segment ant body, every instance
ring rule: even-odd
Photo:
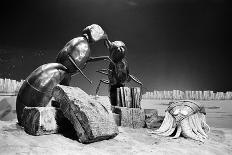
[[[103,39],[103,40],[107,39],[107,36],[103,30],[99,25],[93,24],[88,26],[82,31],[82,35],[73,39],[67,43],[64,47],[59,53],[56,59],[56,63],[51,63],[45,64],[39,67],[30,74],[26,79],[22,85],[18,93],[16,101],[16,105],[17,119],[20,126],[22,122],[21,118],[23,111],[24,107],[46,107],[49,103],[52,97],[52,89],[58,84],[69,85],[71,77],[75,74],[80,72],[91,84],[91,81],[86,77],[82,71],[85,67],[88,62],[92,62],[102,60],[107,60],[112,61],[108,56],[90,57],[91,52],[90,48],[90,44],[91,44]]]
[[[97,72],[106,75],[108,75],[108,80],[101,79],[99,83],[96,90],[96,94],[98,93],[100,86],[101,83],[104,83],[109,85],[109,91],[110,95],[111,105],[117,105],[116,101],[117,95],[117,88],[124,87],[126,82],[130,82],[132,80],[142,86],[142,83],[134,76],[129,73],[129,68],[128,63],[125,56],[127,49],[125,45],[122,41],[118,41],[110,42],[107,38],[105,41],[105,44],[108,49],[110,53],[110,54],[109,58],[114,62],[110,62],[108,69],[105,69],[97,70]]]

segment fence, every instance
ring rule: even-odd
[[[178,90],[168,91],[156,91],[156,90],[152,92],[147,92],[144,94],[142,96],[143,99],[160,99],[158,100],[164,99],[168,99],[173,100],[171,99],[178,100],[186,99],[195,100],[232,100],[232,92],[228,91],[224,93],[225,92],[217,92],[206,90],[208,91],[182,91]],[[13,93],[17,94],[24,80],[19,81],[8,79],[1,79],[0,77],[0,93]]]
[[[152,92],[147,92],[141,97],[144,99],[168,99],[181,100],[185,99],[196,100],[231,100],[232,98],[232,92],[228,91],[224,93],[225,92],[215,92],[207,90],[208,91],[182,91],[178,90],[168,91],[156,91],[156,90]]]
[[[17,93],[19,90],[24,80],[22,80],[19,82],[15,80],[8,79],[4,78],[6,79],[1,79],[0,77],[0,93]]]

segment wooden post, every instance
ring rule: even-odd
[[[119,87],[121,88],[117,88],[117,105],[119,106],[112,106],[112,110],[115,114],[114,116],[118,126],[119,125],[126,127],[136,128],[140,128],[144,126],[145,124],[145,118],[144,109],[141,109],[141,105],[140,103],[142,95],[141,96],[141,91],[139,87],[131,87],[133,88],[125,87]],[[118,116],[116,115],[117,113],[118,115]]]
[[[125,102],[126,107],[130,108],[133,106],[131,104],[132,102],[131,89],[127,87],[124,87],[124,90]]]
[[[133,97],[134,95],[133,96],[134,92],[134,88],[131,88],[131,94],[132,98],[131,103],[131,108],[134,108],[135,106],[135,98]]]
[[[131,87],[133,88],[125,87],[119,87],[121,88],[117,88],[117,105],[120,107],[137,108],[141,108],[140,102],[141,100],[141,91],[139,87]]]
[[[125,101],[124,92],[124,88],[122,87],[120,87],[121,101],[122,108],[123,107],[125,107]]]
[[[133,108],[121,107],[113,106],[112,109],[113,113],[119,114],[119,123],[117,123],[124,127],[139,128],[140,128],[144,127],[145,123],[145,116],[144,109],[137,108]]]
[[[117,106],[122,107],[121,96],[121,91],[120,90],[122,89],[118,88],[117,89]]]

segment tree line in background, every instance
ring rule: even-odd
[[[24,80],[19,81],[8,79],[5,78],[5,79],[0,78],[0,93],[6,93],[17,94]]]
[[[183,99],[188,100],[188,99],[191,100],[231,100],[232,98],[232,92],[228,91],[224,93],[225,92],[217,92],[206,90],[208,91],[182,91],[178,90],[168,91],[156,91],[156,90],[152,92],[147,92],[141,97],[144,99],[160,99],[160,100],[164,99],[185,100]]]

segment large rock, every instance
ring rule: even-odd
[[[1,96],[0,94],[0,120],[5,121],[13,120],[17,117],[16,114],[16,109],[15,105],[16,107],[15,101],[16,103],[16,96]]]
[[[144,109],[136,108],[132,108],[122,107],[114,106],[113,108],[112,106],[112,111],[117,114],[119,114],[119,120],[120,118],[119,122],[121,122],[118,124],[124,127],[139,128],[141,128],[145,126],[145,116]]]
[[[146,127],[150,129],[157,128],[161,126],[163,119],[163,117],[159,116],[158,115],[158,111],[155,109],[145,109],[145,119]]]
[[[92,98],[82,90],[80,88],[58,85],[53,89],[53,96],[56,101],[60,103],[60,107],[65,117],[69,119],[74,126],[79,141],[83,143],[88,143],[111,138],[115,137],[119,132],[114,120],[112,112],[106,108],[98,101]]]
[[[1,100],[0,103],[0,120],[4,120],[5,117],[10,113],[11,113],[12,109],[11,105],[9,104],[5,98]]]

